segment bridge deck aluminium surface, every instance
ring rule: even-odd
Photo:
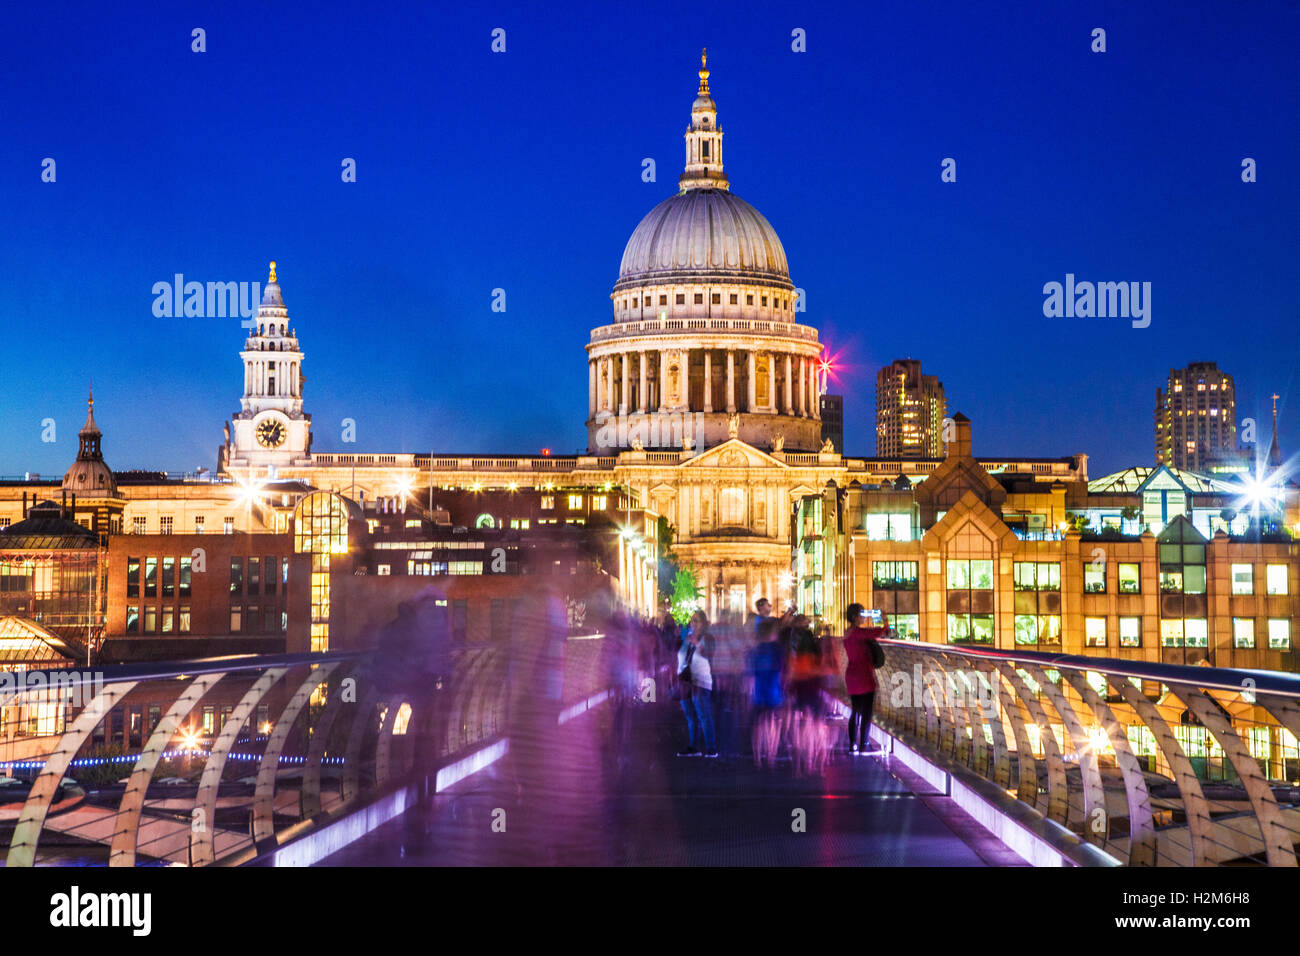
[[[944,797],[914,792],[903,780],[916,778],[884,757],[836,755],[822,774],[798,776],[787,757],[772,768],[755,768],[742,715],[719,714],[720,758],[675,757],[685,738],[684,719],[677,703],[611,702],[555,727],[555,719],[533,722],[531,732],[513,734],[508,756],[322,861],[325,866],[410,865],[443,866],[973,866],[1020,863]],[[844,721],[830,722],[842,750]],[[803,811],[804,832],[795,832],[796,811]]]

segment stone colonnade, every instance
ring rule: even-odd
[[[601,413],[620,414],[662,412],[751,412],[792,415],[820,420],[817,362],[814,357],[779,351],[722,348],[718,349],[631,350],[593,356],[589,360],[589,419]],[[738,394],[743,378],[744,394]]]

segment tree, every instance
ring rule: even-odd
[[[675,578],[678,568],[675,556],[671,551],[675,536],[675,530],[665,517],[660,516],[657,521],[656,526],[659,563],[658,586],[660,599],[671,598],[671,590],[669,582]]]
[[[679,568],[674,576],[668,597],[671,602],[671,613],[680,626],[688,623],[692,614],[700,607],[701,590],[697,574],[692,564],[686,568]]]

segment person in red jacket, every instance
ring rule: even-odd
[[[850,753],[855,755],[876,752],[870,748],[869,732],[877,684],[870,643],[888,632],[885,627],[866,627],[865,610],[861,604],[853,603],[846,609],[846,619],[849,626],[843,639],[846,661],[845,682],[851,705],[848,729]]]

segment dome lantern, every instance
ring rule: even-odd
[[[696,98],[692,106],[691,125],[685,135],[686,143],[686,161],[685,170],[678,182],[683,191],[694,189],[729,189],[729,181],[723,169],[722,158],[722,134],[717,125],[716,105],[712,99],[708,84],[710,72],[707,68],[707,48],[701,52],[701,68],[698,72],[700,82]]]

